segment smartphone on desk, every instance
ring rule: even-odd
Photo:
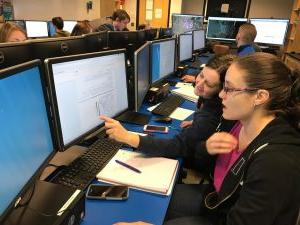
[[[91,199],[110,200],[124,200],[128,199],[129,194],[129,190],[128,186],[118,185],[109,185],[95,184],[90,184],[86,193],[86,198]]]
[[[164,133],[168,133],[168,127],[164,126],[149,125],[145,125],[144,127],[144,131],[149,132],[155,132]]]

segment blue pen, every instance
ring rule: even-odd
[[[141,173],[141,171],[136,168],[121,161],[117,160],[115,160],[115,162],[133,171],[139,173]]]

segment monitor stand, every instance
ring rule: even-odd
[[[148,123],[150,119],[150,115],[143,114],[138,112],[131,111],[127,111],[121,115],[116,119],[122,122],[131,123],[139,125],[143,125],[148,124]]]

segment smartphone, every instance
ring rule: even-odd
[[[124,200],[128,199],[129,194],[129,190],[128,186],[114,185],[107,185],[95,184],[90,184],[86,193],[86,198],[92,199],[109,200]]]
[[[151,132],[167,133],[168,131],[168,127],[164,126],[149,125],[145,125],[144,127],[144,131]]]

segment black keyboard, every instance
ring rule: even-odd
[[[51,182],[83,190],[92,182],[95,177],[105,166],[109,161],[117,152],[121,148],[122,144],[113,141],[108,139],[109,138],[100,137],[97,141],[90,146],[87,152],[86,152],[81,156],[73,161],[73,162],[60,172]]]
[[[169,116],[172,112],[184,102],[184,98],[180,96],[176,95],[170,95],[159,105],[151,112],[158,115],[167,116]]]

